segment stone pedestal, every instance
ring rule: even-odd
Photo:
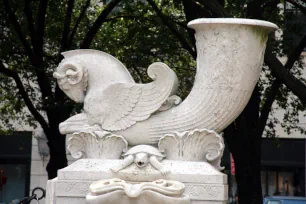
[[[142,169],[137,168],[135,164],[133,164],[125,169],[117,173],[112,172],[110,168],[119,164],[123,160],[111,160],[89,159],[82,159],[75,162],[69,166],[63,169],[58,171],[58,177],[52,180],[48,181],[47,188],[47,192],[48,192],[46,204],[85,204],[86,202],[85,198],[89,191],[89,186],[95,181],[105,179],[118,178],[133,183],[153,181],[160,179],[172,180],[179,181],[185,184],[185,194],[189,195],[192,204],[219,204],[227,202],[228,194],[227,177],[225,174],[221,173],[209,164],[205,162],[172,161],[169,160],[165,160],[161,162],[164,166],[170,169],[171,173],[164,175],[150,165],[149,165]]]

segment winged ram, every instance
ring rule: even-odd
[[[60,124],[60,132],[63,134],[71,134],[77,132],[87,130],[94,131],[101,130],[111,132],[122,132],[138,123],[147,120],[152,114],[164,111],[171,107],[168,103],[177,104],[181,101],[177,96],[174,96],[178,86],[178,80],[176,75],[166,64],[159,62],[151,64],[148,69],[148,76],[154,81],[147,84],[136,84],[133,79],[123,64],[113,57],[103,52],[92,50],[76,50],[63,53],[65,58],[59,65],[56,72],[53,75],[58,81],[59,86],[69,98],[79,103],[84,103],[83,112],[72,117]],[[129,137],[126,137],[127,141],[129,141]]]

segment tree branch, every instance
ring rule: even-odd
[[[31,0],[25,0],[24,12],[26,16],[29,30],[31,39],[31,43],[33,47],[35,43],[35,27],[33,17],[32,11],[30,7],[31,3]]]
[[[294,64],[299,58],[301,54],[306,46],[306,35],[305,35],[294,50],[290,53],[287,61],[285,65],[285,68],[289,69],[288,70],[292,68]]]
[[[35,44],[33,45],[34,53],[34,62],[32,63],[35,68],[35,72],[37,77],[37,81],[41,91],[42,95],[43,104],[46,105],[47,103],[47,98],[52,98],[53,96],[51,85],[48,77],[45,72],[43,65],[43,57],[44,53],[43,48],[44,40],[45,24],[46,14],[47,10],[48,0],[40,0],[38,13],[36,19],[36,23]]]
[[[86,13],[87,8],[90,6],[90,0],[86,0],[86,2],[84,6],[83,6],[80,14],[76,21],[69,38],[68,36],[69,32],[69,30],[65,31],[65,26],[67,26],[68,22],[67,23],[68,19],[67,19],[69,12],[73,12],[72,11],[73,5],[70,5],[69,7],[69,3],[72,4],[71,0],[69,0],[67,8],[67,11],[66,18],[63,32],[61,46],[60,52],[61,52],[67,49],[71,48],[73,39],[76,33],[78,28],[81,21],[84,17]],[[65,95],[61,89],[59,87],[57,83],[56,85],[55,92],[54,96],[56,101],[57,101],[62,104],[64,103]],[[70,13],[69,22],[69,26],[70,28],[71,20],[71,15]],[[68,35],[64,37],[64,33]],[[65,40],[63,39],[66,37],[67,37]],[[71,7],[71,11],[70,10]]]
[[[301,54],[306,45],[306,36],[304,36],[304,37],[300,42],[296,48],[289,56],[288,60],[284,67],[283,65],[272,53],[269,47],[267,49],[265,55],[265,61],[269,66],[272,72],[272,73],[276,78],[278,80],[286,85],[288,89],[289,89],[300,99],[302,103],[306,105],[306,85],[304,84],[289,72],[292,67]]]
[[[212,12],[213,10],[213,12],[218,14],[218,17],[228,17],[229,15],[225,10],[219,3],[220,2],[218,2],[214,0],[208,0],[210,1],[204,0],[193,0],[195,3],[200,4],[211,9]]]
[[[274,80],[272,84],[264,104],[260,112],[261,113],[260,116],[258,125],[257,130],[257,134],[262,135],[265,129],[266,124],[274,101],[278,93],[281,84],[278,80]]]
[[[281,1],[282,0],[272,0],[267,2],[262,5],[262,10],[264,11],[267,7],[271,7],[272,8],[278,5]]]
[[[66,13],[65,21],[64,22],[64,26],[62,34],[61,45],[60,50],[59,54],[60,53],[67,49],[67,43],[68,37],[70,30],[71,21],[73,8],[75,0],[68,0],[67,8]]]
[[[107,17],[112,11],[121,1],[122,0],[112,0],[112,1],[107,4],[107,5],[96,20],[93,24],[91,28],[89,30],[85,38],[81,44],[80,48],[83,49],[89,48],[92,41],[94,37],[104,22]]]
[[[34,48],[35,55],[38,57],[38,62],[39,64],[42,60],[43,52],[43,42],[44,36],[45,22],[48,0],[40,0],[39,8],[38,13],[36,20],[36,30],[35,43],[36,41]]]
[[[304,105],[306,105],[306,94],[305,89],[306,91],[306,85],[296,78],[287,72],[282,65],[283,64],[277,64],[276,66],[274,65],[270,66],[275,68],[271,68],[273,73],[273,70],[278,69],[283,69],[278,72],[281,73],[276,75],[279,77],[286,86],[289,89],[299,98]],[[273,58],[272,60],[268,57],[267,61],[269,61],[273,63]]]
[[[271,54],[269,49],[267,49],[265,59],[267,63],[271,69],[273,73],[279,69],[283,74],[284,78],[287,78],[289,74],[290,79],[285,80],[280,78],[273,81],[271,88],[268,94],[265,102],[262,108],[258,126],[257,130],[258,134],[262,135],[264,131],[268,117],[274,101],[278,93],[278,91],[282,83],[280,82],[284,82],[287,87],[296,95],[299,97],[303,104],[306,104],[306,97],[305,95],[306,85],[301,82],[293,77],[289,72],[290,70],[298,59],[306,46],[306,34],[298,45],[289,56],[284,67],[281,62],[275,57]],[[302,90],[299,94],[303,96],[298,95],[288,86],[292,85],[297,91]],[[291,84],[287,85],[285,81],[289,82]]]
[[[186,21],[189,22],[193,20],[198,18],[207,17],[206,14],[206,10],[205,10],[194,2],[189,0],[182,0],[183,8],[184,13],[186,18]],[[192,44],[194,50],[195,49],[196,51],[196,45],[195,32],[193,29],[189,28],[186,26],[187,27],[186,29],[188,33],[189,38]],[[187,26],[187,23],[186,24]]]
[[[0,63],[0,72],[8,76],[9,77],[13,78],[17,86],[18,90],[22,97],[25,102],[25,103],[29,110],[37,121],[38,121],[44,130],[45,131],[47,131],[49,127],[47,123],[40,113],[37,110],[34,106],[25,89],[22,83],[20,78],[16,72],[12,70],[7,69],[3,64],[4,63]]]
[[[73,28],[70,36],[67,43],[67,48],[70,48],[72,46],[72,42],[74,37],[76,33],[80,23],[84,17],[88,8],[90,4],[90,0],[87,0],[85,4],[82,9],[80,14],[76,21],[76,22]]]
[[[177,38],[180,42],[183,48],[187,50],[192,56],[195,60],[196,58],[196,50],[195,52],[186,40],[185,40],[184,36],[183,36],[176,30],[175,26],[174,26],[168,21],[166,17],[162,12],[157,6],[153,0],[147,0],[147,1],[151,6],[153,9],[161,19],[164,23],[169,29]]]
[[[290,3],[296,7],[299,8],[302,13],[306,15],[306,7],[302,5],[302,4],[295,0],[285,0]]]
[[[264,104],[262,107],[258,125],[257,130],[256,129],[258,135],[262,135],[265,129],[266,124],[274,101],[279,91],[281,84],[284,83],[293,93],[299,97],[302,102],[303,102],[303,96],[305,93],[299,91],[300,88],[298,86],[306,88],[304,84],[298,80],[293,76],[289,74],[289,71],[293,66],[296,60],[298,59],[306,45],[306,35],[298,45],[293,52],[289,55],[288,60],[284,67],[282,64],[272,53],[271,49],[267,47],[265,54],[265,61],[268,65],[272,72],[272,74],[277,78],[274,80],[268,93]],[[269,6],[276,6],[281,1],[277,0],[272,0],[262,6],[262,10]],[[305,95],[304,99],[306,99]],[[304,101],[304,105],[305,103],[306,101]]]
[[[125,15],[117,15],[119,16],[114,16],[110,18],[106,18],[105,21],[106,22],[116,21],[117,20],[123,18],[136,20],[134,19],[143,19],[147,20],[154,21],[153,19],[145,18],[141,17],[141,16]]]
[[[64,22],[64,26],[62,34],[61,43],[60,50],[59,48],[58,60],[61,60],[62,58],[63,57],[59,54],[69,48],[71,46],[69,43],[69,38],[68,38],[70,30],[72,14],[75,1],[76,0],[68,0],[67,8],[66,13],[65,21]],[[65,95],[61,89],[59,87],[57,83],[54,94],[54,96],[55,100],[62,104]]]
[[[23,32],[22,31],[21,27],[16,16],[11,9],[9,5],[8,0],[3,0],[4,5],[7,16],[8,14],[9,20],[11,22],[16,32],[28,55],[32,63],[33,61],[34,63],[34,57],[33,52],[31,48],[31,47],[26,39],[26,38]]]

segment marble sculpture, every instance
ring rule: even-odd
[[[59,127],[61,133],[69,136],[68,148],[74,158],[83,158],[65,169],[59,171],[58,180],[48,181],[48,188],[51,193],[47,199],[49,203],[60,203],[62,198],[67,203],[87,203],[91,204],[116,203],[226,203],[227,197],[226,177],[218,171],[223,169],[220,164],[225,144],[221,135],[222,130],[235,120],[246,105],[259,78],[269,32],[278,29],[276,25],[265,21],[245,19],[228,19],[197,19],[189,22],[188,26],[196,31],[195,35],[197,51],[197,72],[192,90],[183,102],[176,94],[179,82],[175,73],[166,64],[159,62],[151,64],[146,71],[153,82],[146,84],[135,83],[128,70],[120,61],[106,53],[94,50],[76,50],[63,53],[64,59],[58,66],[54,75],[65,94],[77,103],[84,103],[83,112],[72,117],[61,123]],[[81,183],[92,183],[82,194],[83,199],[75,200],[56,191],[58,185],[70,176],[66,172],[81,172],[81,168],[92,175],[100,171],[99,179],[93,183],[82,173]]]
[[[124,159],[122,163],[118,166],[111,169],[113,172],[117,172],[125,168],[133,163],[139,168],[143,168],[149,164],[149,163],[163,174],[171,173],[170,172],[170,171],[163,167],[163,166],[160,162],[165,156],[156,148],[152,146],[146,145],[139,145],[131,148],[124,154],[123,155]]]

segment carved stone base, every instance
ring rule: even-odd
[[[86,196],[89,192],[89,186],[94,182],[99,180],[117,178],[134,183],[149,182],[161,179],[178,181],[185,184],[185,190],[183,194],[189,196],[192,204],[217,204],[226,203],[228,196],[227,176],[219,171],[208,163],[204,162],[173,161],[167,160],[161,161],[162,164],[171,170],[171,173],[164,175],[153,167],[149,165],[142,169],[137,168],[135,164],[133,164],[119,172],[115,173],[110,170],[114,165],[118,165],[123,160],[110,160],[88,159],[82,159],[75,162],[66,168],[59,170],[58,174],[58,178],[48,181],[47,188],[47,199],[46,204],[86,204]]]
[[[153,182],[147,182],[135,183],[127,182],[121,179],[115,178],[113,179],[109,179],[97,181],[90,185],[90,193],[86,197],[86,202],[89,204],[116,203],[121,204],[154,204],[158,203],[177,204],[190,204],[190,199],[187,194],[183,194],[185,190],[185,186],[182,182],[160,179]]]

